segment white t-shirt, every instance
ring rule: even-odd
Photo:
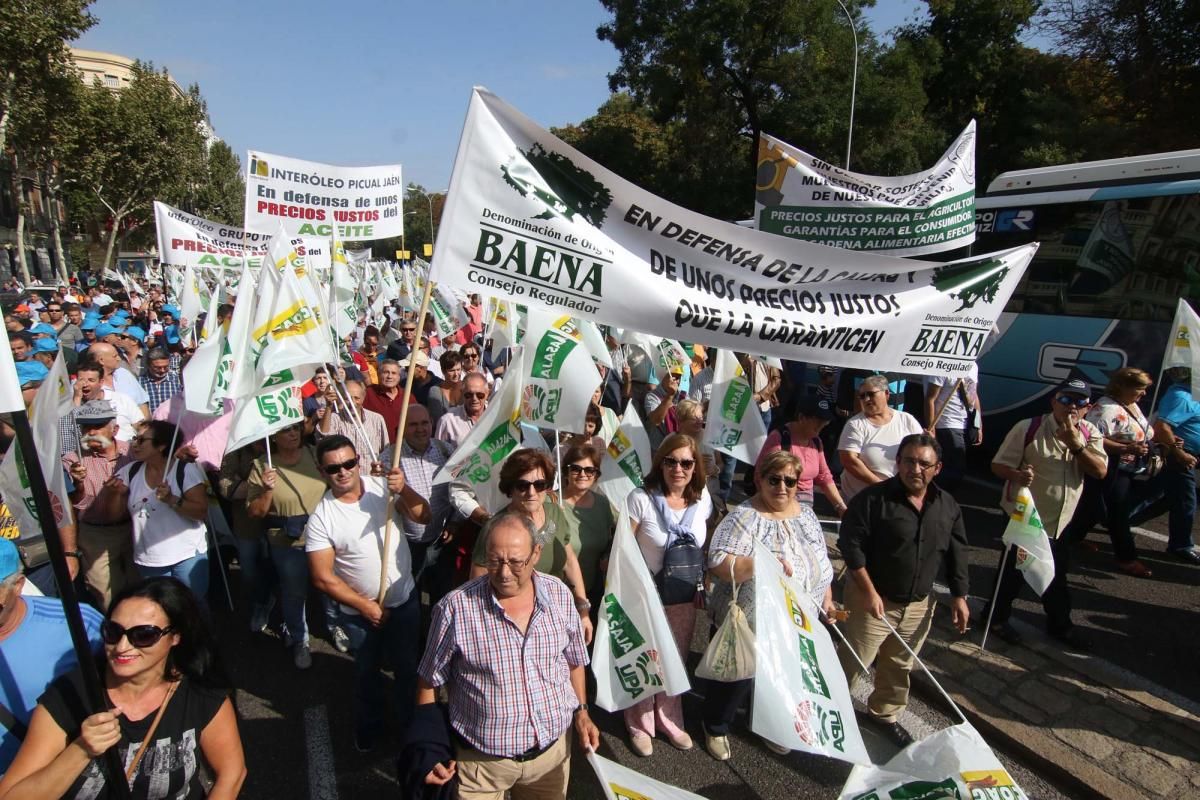
[[[183,516],[174,508],[158,500],[155,490],[146,483],[144,463],[130,481],[130,472],[135,464],[131,463],[118,470],[117,474],[130,489],[127,505],[132,520],[133,536],[133,556],[136,564],[149,567],[161,567],[173,565],[207,552],[206,523]],[[170,473],[165,479],[173,495],[178,496],[204,482],[204,475],[194,463],[185,463],[182,487],[178,485],[176,462],[172,462]]]
[[[395,608],[408,600],[414,585],[407,539],[400,516],[394,509],[383,479],[364,475],[362,479],[364,491],[358,502],[348,503],[340,501],[327,492],[310,516],[305,530],[306,552],[334,549],[334,573],[362,596],[374,599],[378,596],[383,540],[385,532],[386,514],[390,510],[393,515],[392,542],[394,554],[388,566],[389,588],[382,604],[388,608]],[[358,615],[355,609],[341,604],[344,613]]]
[[[939,387],[938,395],[934,402],[934,414],[941,412],[936,424],[936,429],[964,430],[967,422],[966,411],[959,393],[956,389],[959,377],[932,376],[925,377],[925,385],[927,394],[930,387]],[[962,389],[969,401],[977,392],[978,366],[972,363],[970,372],[962,377]]]
[[[638,488],[628,495],[627,505],[631,520],[635,528],[635,538],[651,572],[655,574],[661,570],[664,553],[667,544],[668,536],[661,526],[655,504],[645,490]],[[698,546],[703,547],[706,539],[707,521],[713,510],[712,502],[708,490],[704,489],[696,505],[690,528]],[[676,510],[668,507],[667,512],[670,516],[669,522],[680,523],[688,509]]]
[[[900,443],[906,435],[924,432],[916,418],[906,412],[893,410],[891,419],[886,425],[876,426],[860,414],[853,417],[847,422],[839,440],[838,449],[856,453],[868,469],[883,479],[893,476]],[[847,501],[867,486],[845,469],[842,475],[842,496]]]
[[[113,403],[116,412],[117,432],[115,437],[118,441],[127,442],[135,436],[134,423],[142,421],[146,418],[140,406],[128,395],[116,390],[103,386],[103,395],[105,399]]]
[[[118,367],[113,374],[113,388],[129,396],[138,404],[148,404],[149,396],[146,390],[132,373],[124,367]]]

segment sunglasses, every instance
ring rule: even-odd
[[[475,360],[479,359],[479,353],[469,353],[465,352],[461,354],[464,359]]]
[[[600,470],[593,466],[586,466],[579,464],[570,464],[566,467],[570,473],[576,473],[584,475],[584,476],[593,477],[599,474]]]
[[[513,482],[513,488],[516,493],[522,493],[526,492],[531,488],[538,493],[545,492],[550,485],[547,480],[542,479],[531,481],[521,479]]]
[[[62,313],[62,309],[60,308],[48,308],[47,311],[51,313]]]
[[[664,457],[662,461],[663,465],[669,467],[678,467],[685,471],[691,470],[695,465],[695,459],[677,459],[673,457]]]
[[[881,391],[882,390],[874,390],[874,391],[860,393],[856,396],[861,400],[868,400]]]
[[[322,471],[326,474],[332,476],[337,474],[344,470],[349,471],[355,469],[359,463],[359,458],[354,458],[341,463],[322,465]]]
[[[1077,408],[1083,408],[1090,404],[1090,399],[1082,397],[1075,397],[1065,394],[1060,394],[1055,399],[1058,403],[1069,406],[1072,405]]]
[[[103,641],[109,645],[116,645],[124,636],[133,647],[142,649],[152,647],[166,634],[174,629],[170,626],[163,628],[149,624],[133,626],[126,628],[110,620],[101,622],[100,631]]]
[[[400,329],[402,333],[415,333],[417,328],[413,327],[405,327]]]
[[[794,477],[787,477],[779,475],[769,475],[766,479],[768,484],[773,487],[779,487],[781,484],[790,489],[795,487],[798,483],[798,479]]]
[[[481,400],[487,397],[487,392],[464,392],[463,397],[467,399],[477,399]]]

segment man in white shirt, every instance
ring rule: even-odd
[[[939,487],[954,494],[965,473],[967,447],[982,444],[982,414],[978,394],[978,364],[971,364],[970,371],[960,377],[926,375],[924,380],[925,412],[928,433],[935,436],[943,452],[943,467],[937,478]],[[967,439],[968,428],[971,428],[971,441]],[[980,421],[979,427],[972,424],[976,419]]]
[[[138,380],[126,367],[116,347],[106,342],[98,342],[89,346],[87,353],[105,369],[104,385],[133,399],[144,411],[143,417],[148,416],[151,410],[148,408],[149,396]]]
[[[483,375],[476,373],[471,373],[466,376],[462,393],[463,405],[454,407],[447,411],[439,421],[436,435],[437,439],[449,442],[455,449],[466,438],[486,409],[490,394],[488,385]]]
[[[370,752],[383,726],[384,704],[381,665],[386,662],[394,669],[395,705],[394,716],[398,731],[406,730],[414,705],[420,638],[419,596],[414,587],[409,548],[402,517],[427,525],[431,518],[429,504],[407,485],[401,468],[390,470],[385,486],[379,478],[361,475],[359,454],[346,436],[334,435],[322,439],[316,449],[316,460],[330,488],[308,519],[305,535],[312,584],[339,604],[339,624],[349,637],[355,660],[355,748],[361,752]],[[388,517],[391,521],[391,544],[388,557],[386,589],[381,592],[382,553]]]
[[[134,424],[148,418],[144,409],[126,394],[103,385],[103,367],[86,362],[78,367],[74,384],[74,405],[78,407],[93,399],[102,399],[110,401],[115,409],[117,426],[116,441],[129,442],[135,435]],[[73,413],[71,422],[74,426]]]

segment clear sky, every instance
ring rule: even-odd
[[[446,189],[472,85],[483,85],[545,127],[578,122],[593,114],[608,96],[607,74],[618,64],[615,48],[594,35],[608,15],[595,0],[433,0],[350,0],[346,2],[279,2],[275,0],[213,0],[192,4],[143,0],[99,0],[91,7],[100,22],[75,43],[77,47],[115,53],[167,67],[181,85],[199,83],[215,130],[244,161],[247,148],[347,166],[401,162],[405,177],[432,190]],[[925,5],[917,0],[881,0],[870,15],[872,28],[882,32],[915,16]]]

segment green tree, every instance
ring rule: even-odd
[[[111,266],[117,241],[143,225],[148,233],[154,199],[182,206],[206,179],[204,138],[200,127],[204,120],[204,108],[196,88],[182,96],[168,75],[140,62],[134,65],[132,81],[116,93],[96,83],[82,88],[76,124],[63,145],[63,170],[69,183],[72,215],[108,232],[102,267]]]
[[[193,204],[193,213],[211,220],[241,227],[244,217],[245,184],[239,158],[224,141],[215,141],[205,155],[205,177],[198,188],[196,198]]]
[[[404,210],[404,236],[377,240],[367,243],[372,249],[376,257],[394,261],[397,250],[407,249],[416,257],[424,257],[423,245],[435,243],[434,233],[439,229],[445,202],[445,192],[430,192],[420,185],[410,182],[406,188],[403,206]],[[431,213],[433,226],[431,231]]]

